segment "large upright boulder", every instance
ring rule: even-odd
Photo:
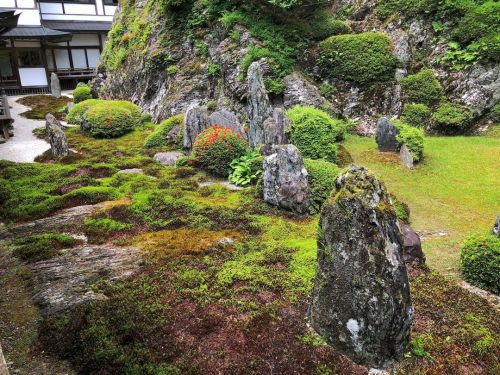
[[[309,197],[308,174],[304,166],[303,159],[299,151],[294,145],[289,144],[274,147],[275,153],[265,158],[263,165],[264,169],[263,180],[264,185],[263,190],[264,200],[270,204],[302,214],[308,213],[309,209]]]
[[[210,125],[217,125],[232,130],[240,135],[245,138],[247,137],[246,133],[243,130],[240,122],[238,118],[234,113],[224,109],[217,111],[212,113],[209,117],[209,121]]]
[[[247,77],[249,93],[249,124],[248,135],[249,145],[253,148],[265,143],[265,134],[264,123],[272,114],[272,108],[267,93],[264,82],[262,69],[260,63],[256,61],[251,64],[248,70]]]
[[[383,185],[364,168],[353,165],[336,180],[334,191],[323,207],[320,219],[318,241],[318,263],[309,313],[309,318],[313,327],[326,341],[357,362],[376,368],[385,368],[401,358],[407,349],[410,337],[410,330],[413,313],[406,267],[403,257],[403,240],[390,199]]]
[[[286,113],[282,108],[275,108],[271,117],[268,118],[264,123],[264,143],[268,145],[274,145],[287,144],[289,139],[288,135],[286,131],[290,125],[290,122]]]
[[[58,99],[61,98],[61,88],[59,79],[56,73],[52,71],[51,76],[51,83],[50,81],[51,89],[51,93],[53,97]]]
[[[62,128],[61,123],[50,113],[46,115],[46,133],[50,143],[51,147],[52,154],[54,159],[59,159],[69,155],[69,149],[65,134]]]
[[[183,139],[183,147],[187,149],[191,149],[197,136],[204,130],[209,127],[209,121],[208,112],[206,108],[197,106],[191,106],[187,111],[184,116]]]
[[[378,146],[379,151],[388,152],[397,152],[399,148],[399,145],[396,138],[399,133],[399,129],[393,124],[385,117],[379,119],[377,126],[377,131],[376,138]]]

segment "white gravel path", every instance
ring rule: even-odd
[[[29,108],[16,102],[16,101],[23,96],[8,96],[9,105],[12,107],[11,114],[15,121],[13,125],[14,127],[14,137],[10,138],[6,143],[0,145],[0,159],[8,160],[16,162],[33,162],[36,156],[41,154],[50,148],[50,146],[47,142],[36,137],[32,134],[32,130],[45,125],[45,121],[41,120],[31,120],[20,116],[20,113],[27,111]]]

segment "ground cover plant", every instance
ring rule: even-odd
[[[55,98],[50,95],[36,95],[32,96],[26,96],[18,99],[18,103],[31,108],[27,111],[22,113],[21,115],[27,118],[37,120],[45,120],[45,116],[49,113],[53,114],[57,119],[62,120],[64,119],[66,115],[64,111],[67,104],[72,100],[68,97],[62,97],[58,99]]]

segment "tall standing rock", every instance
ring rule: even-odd
[[[51,147],[52,154],[54,159],[59,159],[69,155],[69,149],[65,134],[60,123],[51,113],[46,115],[46,133],[50,143]]]
[[[59,79],[56,73],[52,72],[51,75],[51,93],[53,97],[58,99],[61,98],[61,88]]]
[[[382,368],[389,366],[403,356],[408,347],[413,311],[405,263],[403,257],[403,238],[397,223],[397,218],[383,185],[362,167],[352,166],[334,182],[336,187],[322,209],[318,239],[318,264],[309,313],[310,322],[316,331],[329,343],[357,362],[373,367]]]
[[[395,137],[399,134],[399,129],[389,121],[385,116],[379,119],[377,126],[377,133],[376,137],[379,151],[390,152],[397,152],[399,148],[399,145]]]
[[[193,106],[188,109],[184,117],[183,147],[187,149],[191,149],[197,136],[204,130],[209,127],[209,123],[208,112],[206,108],[201,107],[197,106]]]
[[[309,197],[308,174],[304,166],[304,163],[299,151],[294,145],[290,145],[275,146],[275,153],[265,158],[263,164],[264,170],[263,179],[264,183],[263,192],[265,201],[273,205],[293,211],[302,214],[309,212]]]
[[[224,109],[214,112],[209,116],[209,121],[210,125],[217,125],[232,130],[240,135],[245,138],[247,137],[246,133],[243,130],[240,122],[238,118],[234,113]]]
[[[262,69],[258,61],[251,64],[248,70],[247,77],[249,93],[249,124],[248,135],[249,145],[253,148],[265,143],[265,134],[264,123],[272,114],[272,107],[270,103],[264,83]]]
[[[264,123],[264,140],[266,145],[274,145],[287,144],[289,139],[288,138],[287,130],[290,125],[290,122],[287,116],[285,111],[281,108],[275,108],[273,112],[272,117],[269,117]]]

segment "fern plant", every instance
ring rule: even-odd
[[[261,175],[262,173],[262,169],[257,169],[253,167],[255,164],[255,160],[261,158],[259,152],[256,150],[248,152],[242,156],[233,160],[230,165],[232,171],[229,176],[229,181],[239,186],[243,186],[256,183]]]

